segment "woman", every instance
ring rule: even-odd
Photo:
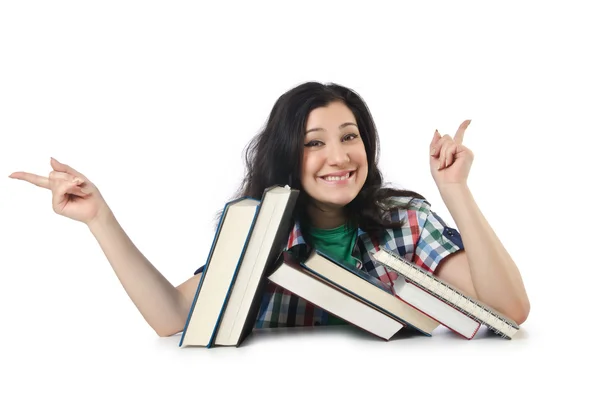
[[[285,93],[276,101],[265,127],[250,143],[246,151],[247,171],[237,195],[260,198],[266,187],[287,184],[301,191],[294,212],[296,223],[290,235],[288,249],[306,252],[309,247],[321,248],[349,266],[355,266],[378,277],[390,284],[398,276],[370,260],[369,250],[384,246],[409,259],[521,324],[529,314],[529,301],[518,269],[475,203],[466,183],[474,154],[461,143],[469,121],[463,122],[453,137],[435,132],[431,142],[429,159],[432,176],[446,205],[460,232],[449,227],[431,210],[428,201],[415,192],[384,188],[381,174],[377,166],[379,146],[376,128],[367,106],[357,93],[340,85],[309,82],[298,86]],[[52,172],[46,177],[17,171],[9,176],[51,190],[53,209],[59,214],[85,223],[97,240],[127,293],[151,327],[161,336],[170,336],[183,330],[202,270],[198,269],[190,279],[174,288],[134,245],[118,222],[96,186],[82,174],[67,165],[51,159]],[[255,326],[264,327],[336,324],[340,321],[279,287],[269,283]]]

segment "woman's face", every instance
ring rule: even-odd
[[[352,201],[357,195],[366,181],[368,170],[367,156],[354,115],[346,105],[340,102],[332,102],[328,106],[314,109],[308,116],[304,143],[304,152],[301,179],[302,186],[308,195],[323,209],[334,209],[343,207]]]

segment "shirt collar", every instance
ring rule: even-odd
[[[309,250],[310,248],[307,243],[302,234],[299,220],[296,220],[288,238],[287,250]],[[359,237],[366,233],[358,226],[357,231],[358,238]]]

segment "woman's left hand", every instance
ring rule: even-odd
[[[443,136],[436,130],[430,146],[430,169],[438,189],[444,186],[454,184],[461,184],[466,185],[468,176],[474,156],[472,151],[462,144],[465,131],[472,120],[465,120],[459,127],[453,138],[447,134]]]

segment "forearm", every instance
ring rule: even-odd
[[[182,329],[187,317],[188,307],[181,292],[176,289],[144,256],[137,248],[125,232],[110,209],[106,209],[96,220],[88,225],[90,230],[96,239],[125,290],[149,325],[161,336],[166,336],[177,332]]]
[[[529,310],[529,302],[520,273],[515,263],[489,224],[480,210],[467,186],[459,185],[451,185],[440,190],[443,199],[461,234],[469,264],[469,268],[473,285],[479,299],[484,302],[504,313],[511,313],[515,316],[526,317]]]

